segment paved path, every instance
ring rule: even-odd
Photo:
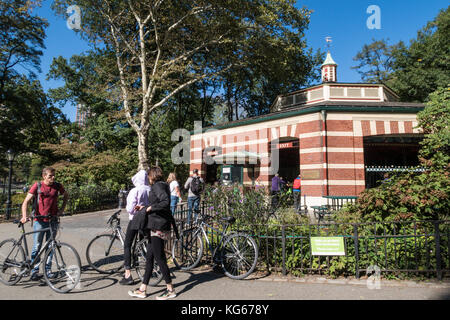
[[[190,272],[181,272],[171,267],[173,281],[179,296],[173,300],[261,300],[265,301],[286,300],[444,300],[450,300],[450,282],[435,282],[421,283],[409,281],[381,281],[380,289],[369,289],[365,280],[331,280],[320,277],[291,278],[276,276],[256,276],[251,279],[238,281],[230,279],[220,273],[207,268]],[[127,291],[139,285],[125,287],[118,284],[121,275],[101,275],[91,270],[87,270],[82,273],[81,283],[79,288],[67,294],[62,295],[54,292],[43,283],[37,282],[31,282],[25,279],[10,288],[0,283],[0,300],[14,300],[18,299],[41,300],[53,299],[76,300],[137,300],[127,295]],[[97,212],[62,218],[62,228],[61,240],[72,244],[79,252],[82,262],[82,266],[87,266],[85,254],[87,244],[95,235],[105,231],[106,220],[115,210],[108,210]],[[0,240],[19,236],[17,226],[11,223],[0,224]],[[149,288],[147,300],[152,300],[163,291],[165,286],[161,283],[158,287]],[[126,227],[128,218],[123,216],[122,227]]]

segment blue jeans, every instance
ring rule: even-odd
[[[171,195],[171,198],[170,207],[173,215],[175,212],[178,201],[179,198],[176,196]]]
[[[50,237],[50,230],[43,232],[37,232],[33,234],[33,240],[34,242],[31,254],[31,260],[33,260],[39,252],[42,246],[43,242],[44,234],[46,237],[46,242]],[[33,230],[36,231],[44,229],[49,228],[50,222],[38,221],[33,221]],[[51,264],[52,254],[51,252],[47,260],[45,267],[46,272],[51,269]],[[57,222],[51,222],[51,227],[54,234],[57,229]],[[32,271],[32,274],[39,272],[39,265],[36,265]]]
[[[197,214],[199,211],[200,196],[190,196],[192,197],[188,197],[188,211],[187,224],[190,224],[191,216],[192,216],[192,212],[194,209],[195,215],[194,219],[196,218]]]

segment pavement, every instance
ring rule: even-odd
[[[241,305],[251,301],[273,303],[277,301],[349,300],[353,301],[428,300],[450,300],[450,281],[399,281],[382,279],[376,286],[365,279],[331,279],[320,276],[305,276],[300,278],[270,274],[257,273],[244,280],[233,280],[207,266],[203,266],[193,271],[183,272],[176,269],[172,266],[171,270],[174,286],[178,295],[174,300],[179,302],[177,314],[184,315],[183,310],[189,315],[195,315],[197,311],[181,309],[188,305],[192,306],[213,301],[219,303],[232,301]],[[118,284],[122,274],[102,275],[88,268],[85,256],[86,245],[96,235],[106,231],[106,221],[115,210],[106,210],[61,218],[61,240],[73,245],[79,253],[83,268],[80,285],[68,294],[58,294],[39,281],[34,282],[24,279],[13,287],[0,284],[0,300],[36,300],[96,300],[135,301],[139,299],[128,296],[127,291],[139,287],[138,282],[131,286],[122,286]],[[9,238],[18,238],[20,234],[16,224],[3,222],[0,226],[0,241]],[[148,296],[144,301],[152,301],[166,288],[163,282],[155,287],[151,287],[147,290]],[[122,228],[126,228],[128,218],[122,214]],[[28,223],[26,231],[32,230]],[[138,279],[135,273],[133,278]]]

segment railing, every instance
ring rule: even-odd
[[[421,221],[349,224],[321,224],[299,225],[265,226],[254,236],[259,240],[260,252],[262,260],[268,266],[279,270],[284,274],[291,272],[350,275],[354,275],[357,279],[372,266],[380,267],[381,272],[392,273],[412,273],[418,275],[436,276],[440,281],[445,273],[450,275],[450,220],[445,221]],[[346,256],[311,256],[310,240],[312,236],[334,236],[343,237],[346,250]]]
[[[372,188],[377,186],[381,184],[384,179],[385,181],[385,174],[395,172],[423,172],[427,169],[413,166],[366,166],[365,169],[366,188]]]
[[[235,226],[253,236],[258,243],[259,251],[258,267],[285,274],[323,274],[335,276],[353,276],[357,278],[370,272],[375,266],[384,274],[400,275],[404,274],[441,279],[445,276],[450,276],[450,219],[440,221],[412,221],[347,224],[341,223],[290,225],[263,225]],[[313,236],[330,237],[342,237],[345,245],[345,256],[312,256],[311,251],[311,240]],[[184,220],[180,218],[184,214],[180,211],[178,222],[180,228],[185,227]],[[212,230],[208,230],[212,241],[217,241],[215,234]],[[166,247],[170,250],[172,244],[168,243]],[[208,210],[205,206],[201,210]]]

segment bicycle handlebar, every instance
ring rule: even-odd
[[[120,215],[121,210],[116,211],[109,219],[108,218],[107,224],[111,224],[113,220],[114,220],[118,219],[118,215]]]
[[[47,216],[41,215],[32,215],[29,217],[27,217],[27,221],[25,222],[32,221],[32,219],[46,219],[53,220],[58,219],[61,217],[68,216],[72,216],[72,214],[62,214],[60,215],[51,215]],[[25,224],[18,220],[14,220],[13,222],[14,224],[18,224],[18,228],[22,227]]]

